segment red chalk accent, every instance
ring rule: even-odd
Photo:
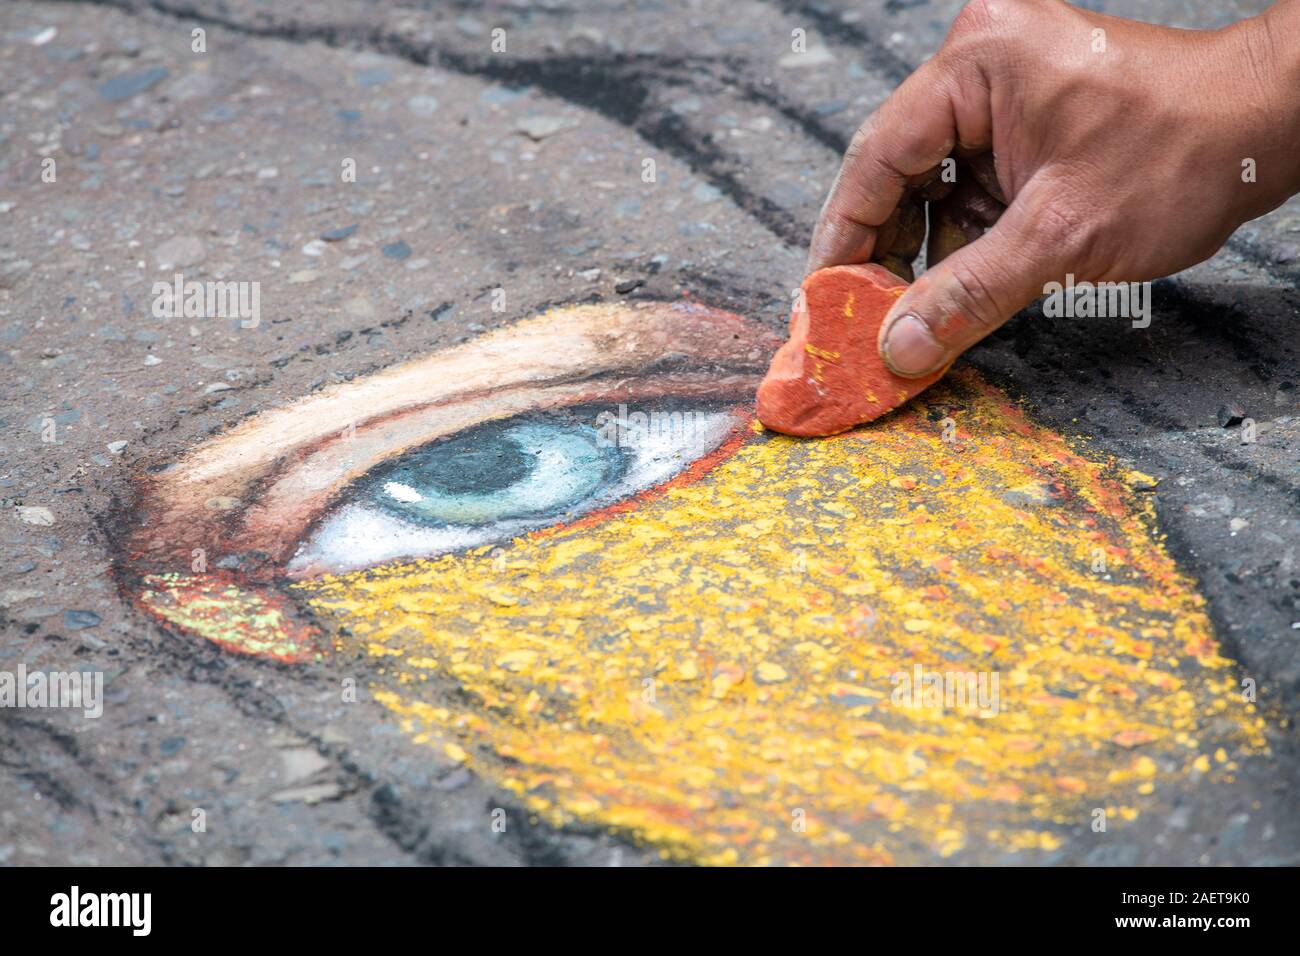
[[[804,309],[796,308],[790,320],[790,338],[777,352],[757,394],[757,416],[769,429],[796,436],[830,436],[873,420],[903,404],[942,377],[948,367],[918,379],[903,378],[890,371],[879,356],[877,338],[883,319],[909,284],[877,264],[824,268],[807,277],[802,284]]]

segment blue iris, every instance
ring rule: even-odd
[[[617,448],[600,439],[596,428],[576,420],[516,419],[482,425],[455,436],[410,451],[364,477],[353,490],[358,497],[398,517],[434,526],[475,526],[511,519],[559,516],[597,493],[600,489],[621,476],[624,462]]]

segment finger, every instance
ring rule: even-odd
[[[903,201],[899,203],[887,219],[877,228],[873,246],[873,258],[881,258],[887,253],[893,245],[898,234],[902,212]]]
[[[891,219],[896,224],[888,236],[883,233],[879,236],[875,260],[890,271],[909,282],[914,278],[912,264],[920,252],[926,236],[926,216],[925,205],[913,192],[905,194]]]
[[[920,176],[935,167],[959,144],[968,149],[987,149],[991,132],[991,110],[986,86],[972,75],[977,69],[973,57],[951,57],[941,52],[919,68],[863,123],[851,142],[813,233],[807,270],[833,265],[868,261],[875,251],[877,228],[887,220],[899,202],[911,177]]]
[[[1077,246],[1066,217],[1041,208],[1027,198],[1028,188],[987,233],[957,250],[927,272],[902,295],[882,324],[878,341],[882,359],[891,370],[906,377],[918,377],[943,367],[1040,295],[1045,284],[1065,273]]]
[[[911,261],[893,254],[888,254],[878,260],[878,264],[890,272],[909,283],[913,281],[915,274]]]
[[[933,266],[966,245],[976,240],[995,224],[1006,207],[990,195],[971,173],[962,168],[956,188],[943,200],[929,203],[929,231],[926,262],[928,266]]]
[[[926,211],[924,202],[914,195],[909,193],[904,196],[898,207],[898,224],[891,241],[882,251],[899,257],[909,262],[918,256],[924,243],[926,232]]]
[[[947,170],[946,164],[942,163],[918,176],[909,177],[908,183],[909,191],[923,201],[932,202],[943,198],[953,189],[955,181],[949,176],[944,175]]]
[[[995,158],[991,152],[985,152],[962,159],[960,164],[965,172],[971,175],[982,188],[1001,205],[1006,206],[1008,202],[997,173]]]

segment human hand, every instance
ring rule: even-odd
[[[1300,188],[1300,0],[1279,3],[1263,15],[1217,31],[1189,31],[1147,25],[1074,8],[1054,0],[972,0],[959,15],[940,51],[915,71],[855,134],[813,234],[808,269],[875,260],[906,276],[926,232],[922,204],[929,202],[928,269],[893,306],[879,333],[881,356],[893,371],[913,378],[942,367],[1046,291],[1043,286],[1073,273],[1079,282],[1140,282],[1179,271],[1213,255],[1239,225],[1274,208]]]

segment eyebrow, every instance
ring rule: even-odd
[[[193,548],[213,548],[250,557],[240,571],[263,575],[276,572],[341,489],[385,459],[474,425],[534,410],[603,401],[633,401],[664,396],[724,400],[749,399],[780,340],[773,332],[733,314],[695,304],[650,302],[560,308],[460,345],[260,414],[202,445],[166,470],[140,479],[136,529],[129,549],[139,564],[154,571],[188,567]]]

